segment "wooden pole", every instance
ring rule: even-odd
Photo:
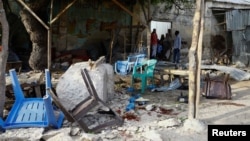
[[[112,0],[114,3],[120,7],[131,16],[133,17],[134,16],[133,12],[132,12],[129,10],[119,2],[116,0]]]
[[[109,62],[111,65],[112,61],[111,63],[112,59],[113,48],[114,36],[115,36],[114,33],[114,29],[112,29],[111,32],[111,36],[110,49],[110,60]]]
[[[196,82],[197,80],[196,89],[197,89],[196,96],[195,113],[195,118],[198,118],[199,109],[200,97],[200,82],[201,68],[202,52],[202,44],[203,40],[204,24],[204,0],[201,0],[201,15],[200,30],[198,43],[197,56],[197,60],[198,58],[197,63],[197,77]]]
[[[188,118],[190,119],[194,119],[195,117],[196,99],[197,89],[196,84],[197,86],[197,75],[201,75],[199,74],[197,74],[197,54],[197,50],[199,37],[200,29],[201,7],[201,0],[197,0],[196,3],[196,8],[193,20],[193,28],[192,41],[191,46],[189,50],[189,92],[188,107],[189,105]]]
[[[22,0],[17,0],[23,7],[24,5],[24,8],[28,10],[31,14],[32,15],[39,21],[37,22],[40,22],[48,31],[49,27],[35,14]]]
[[[59,18],[65,11],[66,13],[66,9],[67,10],[78,0],[75,0],[73,1],[66,6],[55,18],[50,21],[51,25],[52,24],[58,19],[59,19]]]
[[[52,39],[52,33],[50,28],[53,23],[58,19],[59,19],[60,16],[73,5],[77,0],[72,1],[72,2],[65,7],[52,21],[53,9],[53,2],[54,0],[51,1],[50,9],[51,7],[50,13],[50,17],[49,26],[44,23],[28,6],[21,0],[17,0],[22,6],[29,11],[31,15],[35,17],[38,21],[39,22],[47,29],[47,37],[48,35],[47,39],[48,41],[47,46],[48,60],[47,65],[48,69],[50,68],[51,64],[51,49],[52,41],[51,43]]]
[[[124,31],[124,37],[123,35],[124,43],[124,56],[123,58],[125,61],[126,57],[126,35]]]
[[[52,34],[51,29],[52,25],[51,27],[52,23],[50,22],[49,23],[49,29],[47,31],[48,36],[47,39],[48,37],[47,41],[48,39],[47,44],[48,44],[47,47],[48,47],[47,50],[48,53],[46,54],[48,55],[47,58],[48,56],[47,62],[48,60],[47,64],[47,68],[50,69],[51,65],[51,57],[52,59],[51,55],[51,51],[52,39]],[[51,0],[50,9],[50,21],[52,20],[53,14],[53,1],[55,0]]]
[[[5,9],[4,9],[2,0],[0,0],[0,20],[2,31],[0,50],[0,81],[1,79],[0,84],[0,117],[3,117],[3,113],[6,99],[6,76],[5,76],[7,60],[8,56],[9,40],[9,26],[8,21],[6,15]]]

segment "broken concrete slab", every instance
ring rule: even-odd
[[[82,100],[86,99],[89,95],[89,93],[83,80],[81,73],[81,69],[85,68],[90,71],[89,72],[90,77],[92,80],[95,88],[100,99],[106,102],[109,97],[113,95],[114,90],[114,82],[112,79],[114,76],[113,67],[109,64],[105,64],[107,63],[100,64],[95,68],[90,70],[91,67],[88,62],[80,62],[70,66],[66,72],[60,77],[58,83],[56,87],[56,91],[59,99],[60,99],[61,103],[63,103],[65,108],[68,110],[73,110]]]

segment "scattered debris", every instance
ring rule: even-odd
[[[243,104],[241,104],[230,102],[220,102],[216,104],[221,105],[228,105],[241,106],[247,106]]]
[[[182,84],[181,83],[179,79],[180,78],[177,78],[173,81],[172,81],[168,87],[164,86],[163,86],[159,88],[155,88],[150,91],[154,92],[163,92],[171,90],[174,90],[180,87],[181,87]]]
[[[230,74],[230,78],[231,77],[236,80],[238,81],[249,80],[250,78],[250,73],[247,72],[236,68],[232,67],[217,65],[213,64],[215,65],[201,65],[201,69],[205,69],[210,70],[208,69],[221,71],[225,73]]]

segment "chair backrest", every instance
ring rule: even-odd
[[[136,59],[137,57],[135,64],[135,65],[140,64],[145,60],[146,56],[145,54],[138,54],[137,56],[136,54]]]
[[[153,77],[154,73],[154,71],[157,61],[156,59],[149,59],[151,60],[147,60],[147,77]]]
[[[128,66],[129,68],[128,64],[129,66],[128,61],[116,61],[115,66],[115,71],[117,74],[126,75],[128,73],[129,69]]]
[[[146,55],[144,54],[135,54],[137,55],[132,55],[128,56],[128,62],[133,62],[134,64],[132,65],[137,65],[142,63],[142,61],[144,61],[146,57]]]

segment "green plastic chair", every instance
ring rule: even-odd
[[[146,60],[140,64],[134,66],[132,74],[132,81],[131,83],[133,88],[134,84],[134,79],[136,78],[140,78],[141,80],[141,93],[144,93],[145,91],[146,86],[147,88],[147,80],[148,78],[152,79],[152,83],[154,84],[154,78],[153,80],[154,75],[154,71],[157,61],[156,59],[149,59],[151,60]]]

